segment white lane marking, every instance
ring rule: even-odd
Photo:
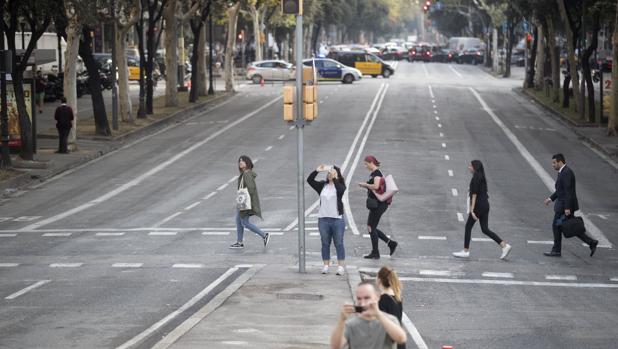
[[[233,183],[233,182],[238,180],[238,176],[233,176],[232,178],[227,181],[227,183]]]
[[[0,223],[6,222],[11,220],[14,218],[12,217],[0,217]]]
[[[450,160],[450,156],[448,155],[444,155],[444,159],[446,160]]]
[[[527,243],[530,244],[534,244],[549,245],[553,245],[554,242],[549,240],[541,241],[532,240],[528,240]]]
[[[610,278],[610,281],[614,282],[618,282],[618,277],[614,277],[616,278]]]
[[[226,236],[230,234],[230,232],[202,232],[201,235],[206,236]]]
[[[16,234],[0,234],[0,238],[4,238],[15,237],[18,235]]]
[[[225,189],[229,184],[229,182],[227,182],[220,186],[215,190],[220,191],[221,191]]]
[[[308,224],[318,224],[318,221],[316,220],[306,220],[305,223]]]
[[[111,265],[114,268],[141,268],[143,265],[143,263],[115,263]]]
[[[412,322],[406,313],[404,313],[406,312],[402,313],[402,323],[416,345],[417,349],[427,349],[429,348],[423,339],[415,325]]]
[[[361,125],[349,149],[345,159],[340,168],[342,173],[345,173],[351,158],[354,153],[357,144],[366,125],[372,114],[374,108],[380,99],[382,94],[385,90],[385,83],[382,83]],[[343,200],[345,213],[347,217],[352,217],[347,196],[348,190],[345,191]],[[305,210],[304,214],[306,215],[315,210],[319,205],[320,202],[318,198],[308,209]],[[295,218],[294,221],[284,228],[284,231],[291,231],[298,223],[298,218]],[[351,229],[354,234],[359,235],[358,230],[355,225]],[[350,174],[345,174],[348,178],[346,184],[348,187],[351,180]],[[355,165],[351,166],[353,170]]]
[[[434,110],[434,114],[436,114],[437,116],[438,112],[439,111]]]
[[[150,236],[176,236],[177,234],[177,232],[166,232],[161,231],[157,232],[151,232],[147,234]]]
[[[309,217],[314,218],[318,217],[318,214],[316,213],[312,213],[314,214],[310,214]]]
[[[122,236],[126,234],[123,232],[98,232],[100,233],[96,233],[95,236],[101,236],[105,237],[114,236]]]
[[[266,148],[265,149],[266,152],[270,151],[273,147],[274,146],[269,146]]]
[[[435,99],[432,99],[432,103],[436,104],[434,103],[436,103]]]
[[[320,229],[317,227],[305,227],[305,231],[316,231]],[[298,230],[298,227],[297,227],[292,230]]]
[[[296,126],[291,126],[290,125],[289,130],[293,130],[295,127]]]
[[[473,238],[470,240],[477,242],[493,242],[493,240],[489,238]]]
[[[11,267],[15,267],[19,266],[19,263],[0,263],[0,267],[5,268]]]
[[[443,143],[441,144],[442,148],[446,148],[446,146],[447,148],[446,143]]]
[[[172,268],[191,269],[197,269],[204,268],[204,264],[194,263],[177,263],[172,265]]]
[[[370,234],[362,234],[362,237],[365,238],[369,238],[371,237]],[[390,238],[390,235],[385,235],[389,238]],[[382,256],[382,258],[387,257],[389,256]]]
[[[433,105],[433,109],[437,109],[437,107],[434,103]]]
[[[442,137],[443,139],[444,135],[442,132],[441,132],[439,133],[440,137]]]
[[[283,134],[279,136],[278,139],[279,140],[283,140],[285,138],[285,134]]]
[[[49,265],[49,267],[54,268],[75,268],[80,267],[84,264],[82,263],[53,263]]]
[[[458,221],[463,222],[464,220],[463,214],[458,212],[457,215]]]
[[[274,236],[283,236],[284,234],[284,232],[269,232],[268,231],[269,235]]]
[[[448,174],[451,178],[452,176],[453,178],[454,174],[453,170],[448,169],[450,170],[448,170]]]
[[[428,78],[429,77],[429,73],[425,65],[423,63],[422,65],[425,76],[426,77]]]
[[[186,303],[150,327],[128,341],[117,347],[116,349],[127,349],[135,346],[140,343],[173,319],[194,305],[213,290],[216,287],[238,270],[238,268],[230,268],[223,274]]]
[[[418,236],[418,239],[421,240],[447,240],[447,237],[445,236]]]
[[[50,280],[43,280],[36,282],[36,283],[25,288],[6,297],[5,296],[5,300],[12,300],[34,289],[44,285],[52,281]]]
[[[469,89],[477,99],[485,111],[490,115],[494,122],[498,125],[513,144],[518,150],[522,156],[529,164],[537,175],[542,181],[550,192],[555,192],[555,182],[549,174],[539,163],[519,140],[515,135],[498,117],[489,107],[476,90],[470,87]],[[584,220],[587,232],[600,242],[601,245],[613,246],[612,245],[603,232],[580,210],[580,215]]]
[[[561,280],[576,281],[577,279],[578,278],[574,275],[546,275],[545,278],[547,280]]]
[[[460,73],[449,64],[448,66],[459,78],[463,78],[463,75]]]
[[[69,237],[73,234],[71,233],[46,233],[41,235],[44,237]]]
[[[195,207],[201,204],[201,201],[198,201],[194,203],[186,207],[185,206],[185,210],[190,210]]]
[[[442,128],[442,124],[439,123],[438,126],[438,128]]]
[[[429,282],[444,283],[467,284],[503,285],[510,286],[533,286],[550,287],[585,288],[618,288],[618,284],[590,283],[578,283],[548,282],[529,281],[507,280],[474,279],[439,278],[408,277],[400,277],[400,281],[415,282]]]
[[[456,188],[452,188],[451,191],[453,196],[458,196],[458,190]]]
[[[15,222],[27,222],[36,220],[42,218],[42,216],[21,216],[14,219],[12,220]]]
[[[514,278],[514,277],[513,273],[505,272],[483,272],[482,275],[483,277],[496,278]]]
[[[309,236],[320,236],[320,233],[318,232],[313,232],[309,233]]]
[[[435,118],[436,121],[440,121],[440,119],[437,115]]]
[[[435,98],[431,85],[428,85],[429,92],[432,99],[435,104]]]
[[[217,192],[211,192],[211,193],[204,197],[203,200],[207,200],[211,198],[217,194]]]
[[[33,230],[60,220],[76,214],[89,208],[104,202],[140,184],[146,179],[154,175],[173,164],[195,150],[244,121],[252,117],[280,100],[283,96],[279,96],[250,113],[229,124],[201,141],[194,144],[188,148],[130,181],[114,189],[99,197],[88,202],[59,214],[22,228],[22,230]]]
[[[420,270],[419,273],[420,275],[439,276],[451,276],[452,274],[452,272],[447,270]]]
[[[597,244],[597,248],[600,248],[609,249],[613,247],[608,245],[603,245],[599,244],[598,246]],[[582,246],[587,247],[589,247],[589,245],[585,243],[582,243]]]
[[[182,212],[177,212],[173,214],[154,224],[153,227],[157,228],[166,223],[172,220],[178,216],[182,214]]]

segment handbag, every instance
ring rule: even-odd
[[[240,211],[244,211],[251,210],[252,208],[251,202],[251,198],[250,194],[248,190],[244,185],[244,177],[241,177],[240,185],[238,191],[237,189],[236,203],[237,209]]]
[[[371,197],[367,197],[366,204],[367,209],[374,209],[378,208],[379,203],[377,202],[379,201]]]
[[[586,231],[583,219],[582,217],[571,216],[565,220],[562,224],[562,232],[565,238],[569,238],[585,233]]]
[[[392,201],[392,198],[399,190],[394,180],[393,176],[389,174],[386,177],[382,178],[381,183],[380,190],[378,191],[373,190],[374,195],[376,196],[378,200],[382,202],[387,202],[389,205]]]

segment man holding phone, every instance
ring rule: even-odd
[[[339,320],[331,336],[331,349],[342,349],[347,343],[351,349],[392,349],[396,348],[396,344],[402,344],[406,342],[406,334],[395,317],[379,310],[378,304],[380,296],[376,287],[371,281],[364,281],[359,284],[356,291],[356,305],[346,304],[342,308]]]

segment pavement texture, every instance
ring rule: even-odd
[[[320,118],[304,129],[306,175],[322,163],[340,165],[347,184],[345,245],[347,276],[320,275],[320,240],[317,225],[318,195],[305,185],[305,235],[301,237],[306,248],[307,274],[299,274],[297,202],[296,130],[282,121],[281,85],[247,85],[234,96],[118,147],[115,151],[40,182],[23,185],[6,195],[0,204],[0,348],[236,348],[325,348],[342,303],[351,301],[351,291],[359,280],[372,278],[382,265],[391,265],[401,276],[409,348],[441,348],[442,344],[462,348],[613,348],[618,340],[618,275],[616,170],[607,157],[583,144],[581,137],[542,108],[512,90],[521,83],[514,79],[496,79],[474,66],[399,62],[391,79],[367,77],[351,85],[320,83]],[[547,258],[541,254],[551,247],[551,209],[541,204],[553,185],[556,173],[550,168],[551,154],[564,152],[577,177],[578,198],[591,235],[604,240],[592,259],[588,247],[574,239],[563,240],[562,258]],[[369,178],[361,158],[372,153],[382,162],[382,170],[394,176],[401,191],[380,221],[380,229],[400,244],[394,256],[388,256],[386,244],[380,242],[381,260],[362,260],[371,247],[366,231],[365,192],[356,183]],[[499,261],[500,248],[474,227],[470,259],[455,259],[450,253],[462,249],[467,190],[470,179],[467,167],[471,159],[482,159],[487,171],[491,210],[490,227],[514,247],[509,260]],[[238,156],[247,153],[254,161],[264,219],[253,222],[273,236],[267,248],[253,232],[245,231],[243,251],[227,249],[236,239],[234,198]],[[98,142],[82,151],[99,152]]]

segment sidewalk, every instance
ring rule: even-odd
[[[336,276],[333,269],[328,275],[321,275],[315,267],[305,274],[298,273],[298,267],[293,265],[270,264],[262,267],[216,309],[208,314],[207,305],[165,337],[161,342],[153,347],[159,349],[166,348],[181,349],[204,348],[214,349],[234,347],[238,348],[301,349],[329,348],[330,334],[338,319],[340,306],[352,302],[350,284],[355,286],[360,280],[357,268],[349,267],[350,275]]]

